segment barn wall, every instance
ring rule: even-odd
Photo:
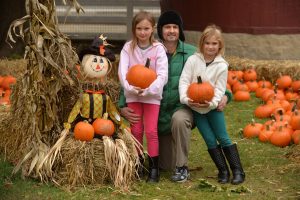
[[[300,33],[300,0],[218,0],[212,0],[208,1],[202,0],[161,0],[161,7],[162,11],[173,9],[177,11],[183,16],[185,30],[202,31],[207,24],[212,23],[219,25],[224,32],[231,33],[269,34],[295,34]]]

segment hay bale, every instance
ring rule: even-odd
[[[90,142],[84,142],[77,140],[75,140],[73,136],[69,135],[66,139],[63,145],[61,150],[61,154],[59,160],[53,170],[55,175],[54,178],[56,182],[60,185],[71,187],[86,185],[103,184],[106,179],[107,182],[109,177],[107,171],[105,162],[103,141],[99,139],[95,139]]]
[[[290,75],[293,79],[294,80],[299,80],[300,78],[300,61],[298,60],[255,60],[243,58],[235,57],[226,57],[227,62],[228,61],[230,70],[244,70],[250,68],[255,68],[256,70],[258,75],[258,79],[261,80],[264,78],[274,83],[276,80],[280,75],[280,74],[285,75]]]
[[[0,76],[12,75],[13,76],[17,78],[22,77],[25,71],[27,63],[27,60],[23,59],[10,60],[8,59],[0,59]]]

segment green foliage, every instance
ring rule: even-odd
[[[290,147],[282,148],[276,147],[268,143],[261,143],[257,138],[253,139],[246,139],[242,138],[238,131],[250,122],[253,116],[253,110],[261,102],[252,95],[250,102],[236,102],[232,101],[225,109],[225,113],[227,125],[227,129],[233,142],[237,142],[242,162],[246,175],[246,181],[241,185],[232,185],[230,184],[220,185],[216,180],[217,171],[215,166],[208,155],[207,148],[202,138],[197,129],[193,129],[189,159],[189,166],[191,175],[191,179],[184,183],[174,183],[170,181],[171,172],[163,171],[161,177],[159,184],[147,184],[144,180],[135,183],[131,191],[126,193],[116,190],[110,185],[106,186],[80,188],[75,191],[70,192],[65,188],[61,189],[51,185],[42,184],[37,181],[29,179],[24,180],[18,175],[11,177],[12,165],[4,161],[3,152],[0,158],[0,199],[96,199],[162,199],[166,200],[185,199],[254,199],[300,199],[300,166],[284,156]],[[256,120],[261,122],[264,120]]]

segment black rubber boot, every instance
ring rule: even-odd
[[[226,147],[223,147],[223,151],[229,164],[232,171],[233,177],[231,181],[232,184],[236,185],[244,182],[245,178],[245,174],[241,164],[239,155],[236,143]]]
[[[144,157],[140,155],[139,157],[140,165],[137,166],[137,168],[138,178],[143,179],[144,175],[144,161],[145,161]]]
[[[159,157],[157,156],[155,157],[149,157],[149,172],[148,176],[147,181],[148,182],[156,183],[159,182],[159,178],[160,176],[159,172],[158,161]]]
[[[218,182],[222,184],[228,183],[229,182],[230,174],[226,161],[221,148],[219,147],[212,149],[208,149],[208,151],[217,168],[218,168],[219,173],[218,174]]]

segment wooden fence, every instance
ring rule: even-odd
[[[78,15],[73,8],[68,12],[69,6],[63,5],[61,0],[56,0],[57,13],[59,24],[60,30],[66,34],[72,39],[88,39],[92,38],[96,35],[103,34],[109,37],[110,40],[125,40],[131,37],[131,22],[133,17],[138,11],[143,10],[151,12],[155,16],[156,20],[160,14],[160,0],[84,0],[80,2],[85,12]]]

